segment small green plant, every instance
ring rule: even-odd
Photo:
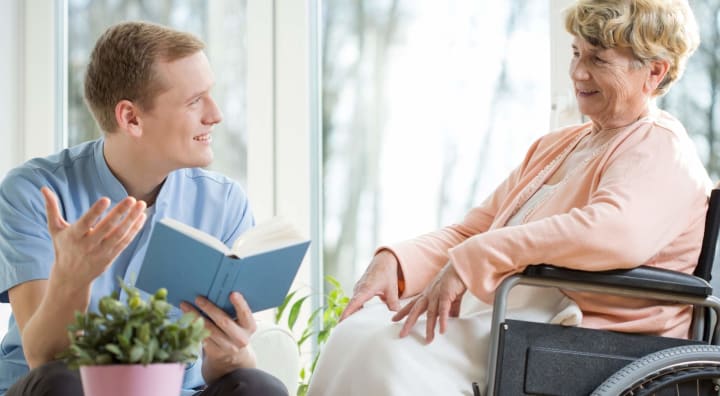
[[[99,301],[99,313],[91,312],[85,313],[75,312],[75,322],[68,326],[70,345],[59,357],[67,362],[69,367],[74,368],[81,366],[115,364],[188,363],[194,361],[199,355],[201,341],[209,335],[209,331],[205,329],[203,319],[191,313],[186,313],[175,322],[167,318],[172,306],[166,301],[167,290],[163,288],[159,289],[145,301],[141,299],[139,291],[119,280],[121,287],[126,293],[128,297],[126,302],[120,302],[117,290]]]
[[[317,351],[309,364],[302,365],[299,374],[299,383],[296,396],[306,396],[308,389],[309,383],[322,350],[322,346],[327,340],[332,330],[338,323],[341,314],[349,302],[349,298],[345,295],[339,282],[331,276],[326,276],[325,280],[330,285],[324,297],[324,305],[314,310],[305,324],[300,337],[297,342],[299,350],[313,335],[317,335]],[[288,295],[277,311],[275,319],[276,323],[280,323],[284,312],[290,307],[286,318],[288,328],[293,330],[297,323],[298,318],[303,306],[308,300],[310,294],[296,298],[297,290]],[[319,331],[314,330],[314,321],[321,314],[321,322]]]

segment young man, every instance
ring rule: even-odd
[[[96,310],[99,298],[118,289],[117,276],[130,282],[139,271],[154,223],[162,217],[172,217],[209,233],[229,243],[254,224],[244,192],[235,181],[199,168],[208,165],[213,158],[211,132],[222,116],[210,93],[214,79],[200,40],[191,35],[154,24],[130,22],[113,26],[100,37],[92,53],[85,81],[85,98],[105,137],[73,147],[46,158],[31,160],[10,172],[0,186],[0,301],[11,303],[12,315],[0,352],[0,395],[82,395],[79,375],[54,358],[69,345],[66,329],[76,311]],[[205,321],[212,335],[203,343],[203,358],[186,369],[183,395],[284,395],[288,392],[279,380],[254,368],[255,358],[248,344],[256,323],[242,296],[235,292],[229,297],[238,314],[235,322],[213,304],[199,297],[195,302],[214,322]]]

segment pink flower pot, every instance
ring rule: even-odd
[[[140,364],[129,364],[86,366],[80,367],[80,371],[84,395],[89,396],[176,396],[180,395],[184,370],[184,365],[180,363],[163,363],[144,366]]]

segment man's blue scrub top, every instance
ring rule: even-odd
[[[113,206],[129,195],[111,171],[104,158],[103,151],[104,139],[99,139],[66,149],[50,157],[33,159],[9,172],[0,185],[0,302],[8,303],[8,290],[17,284],[36,279],[48,279],[54,260],[53,245],[47,227],[45,204],[39,189],[44,186],[51,188],[59,198],[61,213],[68,222],[73,223],[80,217],[101,197],[110,197]],[[146,224],[129,246],[122,252],[107,271],[93,282],[90,309],[96,311],[99,298],[118,289],[117,276],[129,283],[133,283],[142,263],[148,239],[155,223],[165,217],[171,217],[213,235],[229,245],[242,233],[255,224],[245,193],[238,183],[217,173],[195,168],[186,168],[170,173],[163,185],[154,205],[148,209]],[[11,315],[8,326],[8,332],[0,344],[0,395],[4,394],[11,385],[28,372],[17,324]],[[201,363],[197,362],[186,369],[183,396],[194,393],[191,389],[204,384],[200,370]]]

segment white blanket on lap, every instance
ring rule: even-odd
[[[462,305],[460,318],[451,318],[445,335],[437,335],[432,343],[428,345],[424,342],[425,320],[419,320],[410,336],[403,339],[397,337],[403,323],[391,323],[392,313],[379,301],[374,300],[338,326],[323,349],[309,388],[309,396],[340,395],[376,396],[405,395],[472,395],[471,382],[478,382],[483,390],[486,382],[487,359],[492,309],[466,292]],[[508,317],[539,322],[578,325],[583,317],[577,305],[556,289],[518,286],[511,292],[508,304]]]

